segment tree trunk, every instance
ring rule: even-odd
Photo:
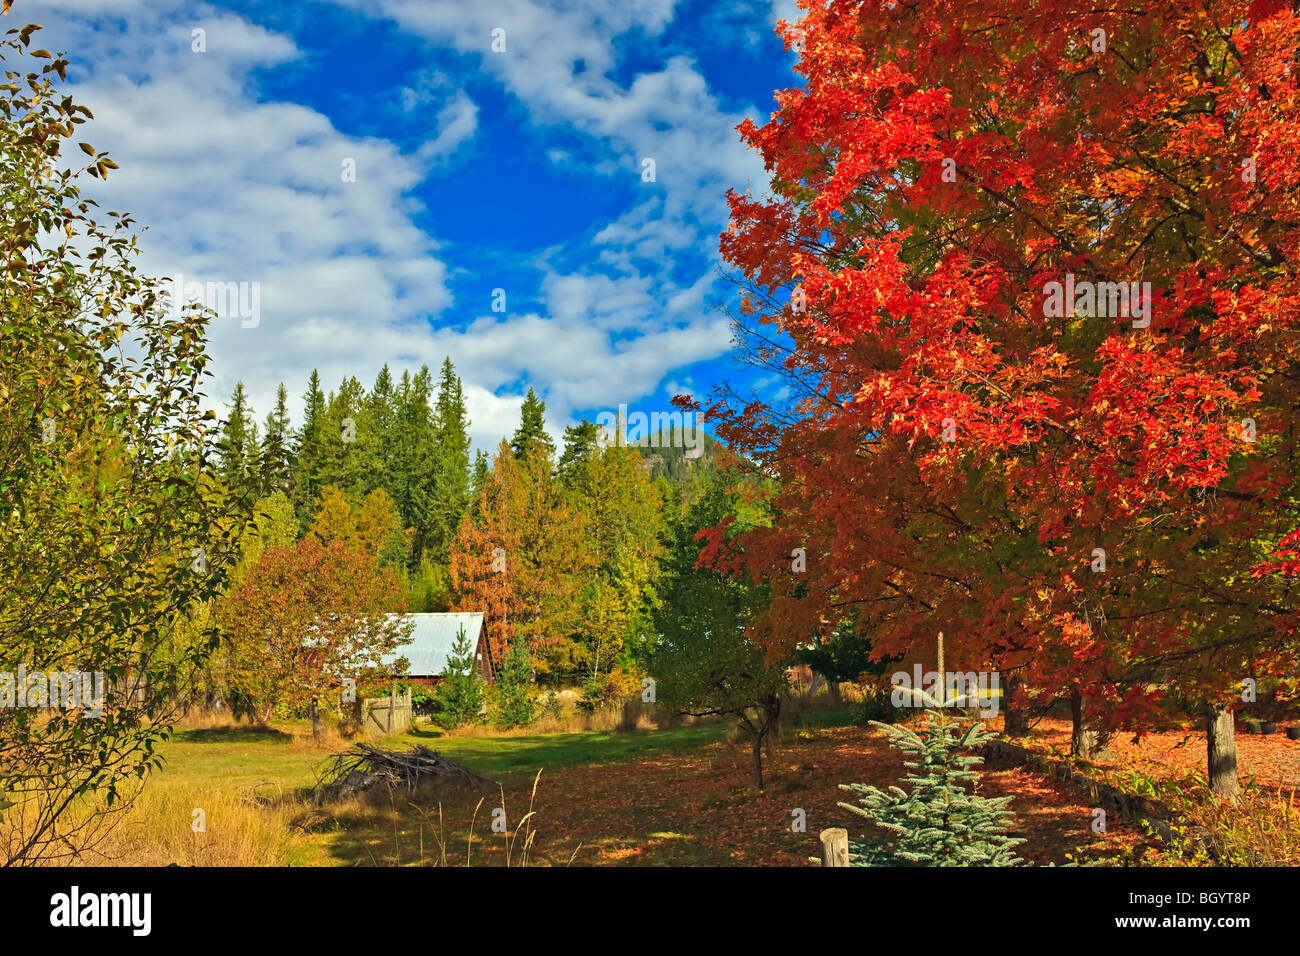
[[[323,724],[319,708],[319,703],[318,698],[313,697],[311,703],[311,716],[313,737],[315,742],[319,744],[323,741]]]
[[[1023,700],[1017,703],[1015,697],[1021,690],[1021,681],[1018,675],[1008,674],[1004,685],[1002,703],[1004,715],[1004,731],[1007,736],[1018,738],[1022,738],[1028,735],[1029,728],[1028,709],[1024,704]]]
[[[779,737],[781,732],[780,722],[781,702],[779,695],[773,694],[768,697],[765,703],[764,726],[764,734],[767,756],[770,760],[772,756],[772,742],[774,737]]]
[[[842,706],[842,696],[839,682],[830,678],[826,678],[828,693],[830,701],[833,707],[837,709]]]
[[[754,776],[757,789],[762,792],[764,785],[762,759],[762,749],[766,733],[755,734],[753,745]]]
[[[1070,700],[1072,722],[1071,755],[1083,759],[1092,759],[1100,750],[1101,738],[1097,732],[1086,728],[1082,693],[1077,688],[1072,691]]]
[[[1234,721],[1231,710],[1208,704],[1205,711],[1205,721],[1207,740],[1207,768],[1210,789],[1217,795],[1235,803],[1239,795]]]

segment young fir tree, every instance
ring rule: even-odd
[[[447,658],[444,680],[437,688],[433,697],[434,721],[447,730],[478,722],[485,699],[483,681],[478,669],[474,647],[462,626]]]
[[[577,425],[566,428],[564,434],[564,449],[557,466],[557,474],[562,484],[569,489],[575,488],[582,482],[587,464],[596,452],[599,438],[598,428],[594,423],[584,420]]]
[[[850,844],[852,866],[1015,866],[1023,862],[1012,849],[1026,840],[1006,835],[1014,817],[1006,807],[1011,797],[987,798],[973,791],[980,775],[972,769],[984,760],[966,752],[994,738],[978,720],[964,728],[937,708],[928,709],[920,735],[904,726],[871,721],[888,735],[891,745],[913,758],[904,762],[911,770],[904,781],[911,784],[910,793],[894,785],[889,793],[863,783],[839,786],[858,795],[860,805],[838,804],[862,816],[887,833],[885,837]]]

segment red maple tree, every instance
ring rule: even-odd
[[[707,410],[724,440],[780,473],[779,522],[733,542],[747,564],[774,584],[772,614],[786,626],[761,628],[793,644],[852,615],[882,654],[917,655],[944,629],[956,662],[1008,670],[1041,699],[1071,694],[1080,721],[1099,731],[1205,718],[1214,789],[1235,793],[1229,708],[1245,677],[1295,674],[1296,639],[1275,623],[1290,613],[1292,590],[1285,576],[1249,573],[1296,524],[1297,282],[1300,175],[1286,145],[1300,140],[1295,67],[1300,21],[1286,3],[1170,2],[1150,11],[1080,3],[983,0],[937,4],[835,0],[780,28],[799,55],[803,88],[782,91],[770,122],[739,127],[770,170],[770,196],[730,194],[731,222],[720,248],[746,290],[740,309],[755,359],[783,374],[795,397],[784,403],[742,402],[722,390]],[[807,572],[792,572],[790,553],[807,548]]]

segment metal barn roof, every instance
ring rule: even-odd
[[[388,616],[414,620],[414,626],[409,643],[400,645],[392,652],[384,656],[383,663],[390,664],[400,657],[406,657],[410,663],[409,676],[439,676],[445,671],[447,660],[459,631],[463,627],[476,654],[485,616],[482,612],[460,612],[455,613],[418,613]]]

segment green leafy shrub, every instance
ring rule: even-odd
[[[592,713],[607,707],[619,705],[641,690],[641,675],[616,667],[601,675],[589,675],[583,683],[583,695],[576,703],[576,707],[583,712]]]

